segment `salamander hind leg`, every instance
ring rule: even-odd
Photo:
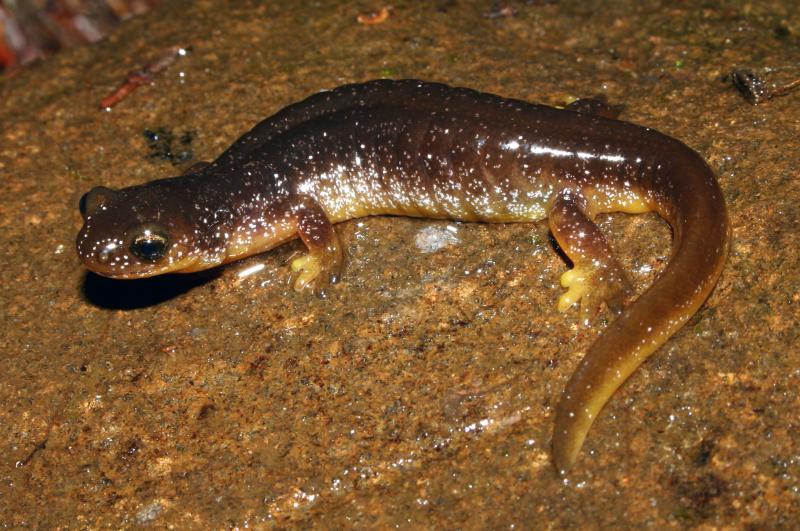
[[[606,239],[587,213],[587,201],[581,194],[565,189],[557,195],[549,214],[549,223],[551,231],[559,245],[574,264],[573,268],[562,275],[560,281],[567,290],[560,298],[558,304],[559,311],[565,312],[576,303],[580,304],[581,321],[588,323],[598,315],[604,302],[612,313],[618,314],[622,311],[625,301],[632,291],[623,270],[614,256]]]
[[[296,226],[298,235],[309,251],[308,254],[295,258],[291,261],[292,283],[295,290],[300,291],[310,287],[318,296],[325,297],[327,287],[340,279],[343,265],[343,256],[342,247],[337,234],[330,220],[320,205],[312,199],[305,197],[301,197],[293,203],[291,210]]]

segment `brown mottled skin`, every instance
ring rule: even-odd
[[[384,214],[490,222],[528,222],[548,218],[552,234],[575,265],[560,278],[567,290],[558,302],[560,311],[580,302],[583,320],[590,318],[604,302],[618,316],[596,340],[567,385],[556,412],[553,446],[555,466],[562,475],[573,465],[592,422],[613,393],[640,364],[684,324],[704,302],[719,277],[728,249],[729,228],[724,201],[715,177],[699,155],[679,141],[650,129],[612,119],[609,107],[584,99],[562,110],[460,88],[412,80],[383,80],[345,86],[313,95],[258,124],[213,162],[184,175],[117,190],[97,186],[80,201],[85,223],[77,239],[78,255],[91,271],[114,278],[139,278],[170,272],[197,271],[267,250],[299,236],[310,252],[292,263],[296,290],[309,286],[319,291],[340,277],[343,253],[333,224],[357,217]],[[656,211],[673,228],[673,258],[652,286],[628,307],[622,306],[629,289],[625,276],[593,219],[598,213]]]

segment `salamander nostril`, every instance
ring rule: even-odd
[[[97,257],[98,262],[102,264],[106,264],[111,261],[115,253],[115,251],[118,247],[117,243],[112,242],[107,244],[98,252]]]

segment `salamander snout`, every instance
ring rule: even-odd
[[[79,206],[84,219],[84,224],[78,236],[76,244],[79,257],[89,270],[101,275],[114,278],[141,278],[165,273],[191,270],[198,257],[190,251],[193,247],[188,236],[191,232],[186,230],[188,222],[179,215],[168,209],[158,197],[140,197],[134,189],[113,190],[105,187],[96,187],[82,197]]]

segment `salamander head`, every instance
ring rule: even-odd
[[[117,190],[101,187],[95,187],[81,198],[80,209],[85,221],[76,241],[78,255],[88,269],[98,274],[113,278],[142,278],[170,272],[186,272],[210,267],[201,265],[202,258],[198,252],[197,234],[187,212],[177,207],[167,190],[145,185]]]

